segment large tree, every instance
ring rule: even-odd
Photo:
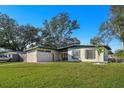
[[[15,37],[15,33],[17,29],[17,25],[18,26],[16,22],[14,22],[16,21],[10,18],[8,18],[10,17],[5,14],[1,14],[0,12],[0,47],[8,48],[12,49],[16,49],[16,45],[13,43],[15,42],[13,38]]]
[[[17,24],[15,20],[11,18],[7,15],[5,14],[1,14],[0,12],[0,47],[2,47],[18,51],[23,51],[23,50],[27,48],[25,47],[32,45],[35,41],[37,37],[38,29],[30,25],[20,26]]]
[[[36,46],[36,42],[38,42],[39,38],[38,40],[38,36],[39,28],[37,28],[31,25],[22,25],[20,26],[19,26],[17,30],[18,32],[16,35],[16,41],[18,49],[18,50],[22,50],[20,51],[27,49],[25,48]]]
[[[72,31],[78,29],[79,27],[76,20],[71,21],[66,13],[61,13],[56,16],[55,16],[49,21],[46,20],[44,23],[44,24],[43,28],[40,29],[30,25],[18,25],[15,20],[11,18],[7,15],[5,14],[1,14],[0,12],[0,47],[1,47],[14,50],[17,51],[22,51],[29,47],[40,45],[45,47],[54,48],[58,48],[70,45],[76,44],[80,44],[80,42],[76,37],[72,37]]]
[[[40,44],[45,46],[47,47],[54,48],[58,48],[70,45],[76,44],[80,44],[80,42],[76,37],[72,37],[72,33],[74,29],[75,30],[79,28],[79,23],[78,25],[76,20],[70,20],[68,14],[66,13],[59,13],[59,14],[53,17],[52,18],[50,21],[46,20],[44,22],[43,27],[41,31],[40,42]]]
[[[100,27],[100,33],[99,31],[100,35],[100,38],[104,40],[105,42],[105,40],[110,41],[111,41],[111,39],[115,38],[119,39],[122,43],[123,47],[122,45],[122,49],[124,49],[124,6],[118,5],[120,6],[116,5],[118,6],[110,6],[110,10],[109,11],[107,20],[102,23]]]
[[[103,38],[100,36],[98,35],[90,39],[90,44],[95,45],[103,45],[105,42]]]

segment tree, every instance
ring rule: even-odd
[[[96,36],[90,39],[90,44],[95,45],[101,45],[105,42],[103,40],[100,36]]]
[[[42,31],[41,29],[40,41],[40,45],[41,45],[52,48],[58,48],[74,44],[80,44],[80,41],[76,38],[72,37],[72,31],[78,29],[79,27],[79,23],[78,25],[76,20],[70,20],[68,15],[66,14],[68,13],[59,13],[59,14],[53,17],[52,18],[50,21],[46,20],[44,21]]]
[[[16,21],[10,18],[8,18],[10,17],[5,14],[1,14],[0,12],[0,47],[8,48],[15,49],[15,45],[14,42],[15,42],[13,38],[15,37],[15,33],[18,25],[16,24],[18,23],[14,22]]]
[[[80,42],[76,37],[72,37],[72,31],[78,29],[79,27],[76,20],[71,21],[66,13],[61,13],[54,17],[49,21],[45,20],[43,26],[44,24],[44,27],[40,29],[35,27],[31,25],[18,25],[15,20],[11,18],[7,15],[5,14],[1,14],[0,12],[0,47],[1,47],[14,50],[17,51],[22,51],[29,47],[40,45],[45,47],[54,48],[58,48],[70,45],[76,44],[80,44]]]
[[[115,51],[115,56],[117,56],[119,58],[124,58],[124,50],[118,49],[120,50]]]
[[[0,12],[0,47],[1,47],[14,50],[17,51],[22,51],[28,47],[26,46],[29,46],[33,44],[36,40],[38,31],[38,29],[30,25],[20,26],[17,24],[15,20],[11,18],[7,15],[5,14],[1,14]]]
[[[96,50],[98,54],[98,61],[99,63],[100,56],[105,50],[106,49],[102,46],[98,46],[97,45]]]
[[[100,33],[102,37],[101,38],[104,39],[106,38],[106,40],[107,38],[109,42],[112,38],[116,38],[119,39],[122,43],[122,48],[124,51],[124,6],[110,6],[110,10],[108,15],[108,19],[104,22],[101,24],[100,29]],[[106,37],[104,38],[102,38],[104,37]]]
[[[16,35],[16,40],[17,46],[15,47],[18,47],[18,50],[22,51],[29,47],[31,47],[36,46],[36,42],[38,42],[39,38],[38,40],[38,35],[39,29],[34,27],[35,26],[27,25],[22,25],[20,26],[19,26],[17,30],[18,32]]]
[[[80,44],[80,40],[79,40],[75,37],[69,39],[68,40],[67,44],[70,45],[79,45]],[[64,46],[68,46],[66,44],[66,42]]]

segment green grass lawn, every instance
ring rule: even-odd
[[[120,64],[114,63],[103,65],[97,65],[90,63],[70,63],[65,62],[63,63],[55,63],[41,64],[37,64],[29,63],[31,64],[23,63],[16,63],[18,64],[11,63],[11,65],[8,63],[4,63],[4,67],[2,63],[0,66],[0,87],[14,87],[12,88],[19,87],[26,87],[24,88],[31,87],[35,87],[40,88],[38,87],[44,88],[42,87],[53,88],[76,88],[74,87],[78,88],[83,87],[83,88],[92,87],[97,88],[95,87],[107,88],[111,87],[115,88],[119,87],[123,88],[124,86],[124,64]]]

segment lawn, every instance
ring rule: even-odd
[[[0,65],[0,87],[13,87],[11,88],[19,87],[30,88],[34,87],[41,88],[47,87],[45,88],[76,88],[87,88],[91,87],[95,88],[99,87],[104,88],[108,88],[112,87],[115,88],[119,87],[123,88],[124,86],[124,64],[114,63],[103,65],[97,65],[90,63],[76,63],[63,62],[59,63],[53,63],[37,64],[29,63],[31,64],[23,63],[16,63],[18,64],[12,63],[5,63]]]

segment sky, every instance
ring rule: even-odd
[[[101,5],[97,6],[99,5],[68,5],[70,6],[64,5],[63,6],[57,5],[59,6],[54,5],[50,6],[51,5],[40,5],[42,6],[34,5],[19,5],[13,5],[9,6],[1,5],[0,8],[0,12],[8,15],[12,18],[16,20],[18,24],[22,25],[29,24],[30,24],[37,27],[41,27],[45,19],[50,20],[51,18],[59,13],[64,12],[68,13],[69,16],[71,20],[75,20],[76,19],[81,28],[74,31],[73,32],[73,37],[77,37],[81,42],[81,44],[90,44],[90,39],[96,35],[99,31],[100,24],[107,19],[107,14],[109,10],[110,6]],[[110,43],[109,45],[112,49],[112,51],[114,51],[121,48],[121,43],[117,39],[113,39]]]

